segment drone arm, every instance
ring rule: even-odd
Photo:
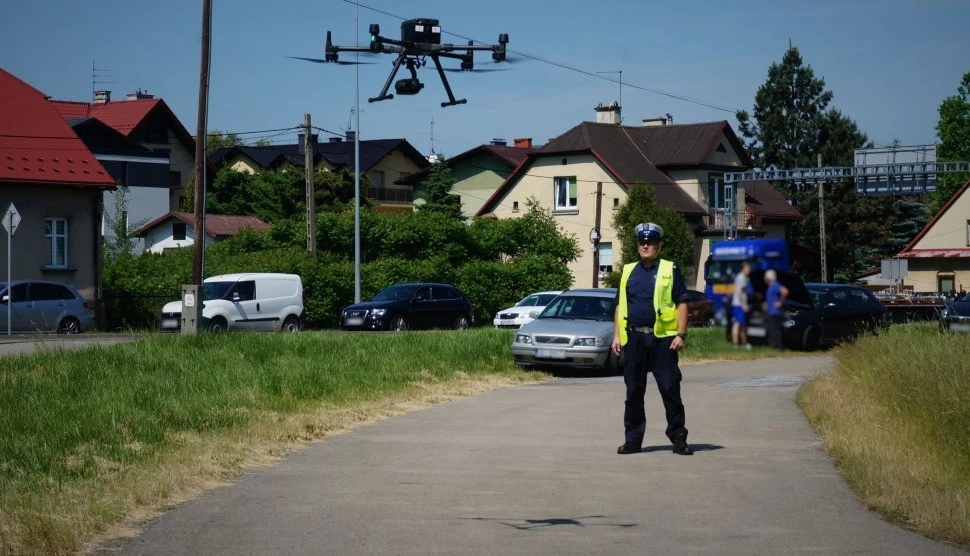
[[[456,100],[448,82],[440,62],[439,57],[435,54],[432,58],[447,94],[450,102],[442,102],[440,106],[445,107],[460,104],[466,104],[467,99]]]

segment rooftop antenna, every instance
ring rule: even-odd
[[[110,70],[102,68],[97,68],[95,59],[92,59],[92,98],[94,97],[94,93],[99,89],[99,85],[116,83],[114,81],[108,80],[112,77],[110,74]]]
[[[430,131],[429,135],[431,156],[436,158],[436,154],[434,146],[434,119],[433,114],[430,121]]]

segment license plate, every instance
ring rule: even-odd
[[[766,329],[762,327],[751,327],[749,326],[747,330],[747,335],[751,337],[763,338],[766,337]]]
[[[565,352],[562,350],[538,349],[536,351],[536,358],[551,359],[565,359]]]
[[[350,317],[345,320],[345,326],[358,326],[363,325],[365,319],[356,317]]]
[[[178,326],[178,321],[175,319],[163,319],[161,322],[161,328],[177,328]]]

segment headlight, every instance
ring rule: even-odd
[[[542,311],[531,311],[528,316],[533,319],[539,318],[538,317],[541,312]]]
[[[942,311],[941,315],[942,319],[946,319],[948,317],[949,313],[948,308],[944,308]]]
[[[790,320],[785,320],[781,325],[785,328],[791,328],[795,326],[797,324],[794,320],[788,319]]]
[[[372,311],[371,309],[371,314],[376,317],[380,317],[385,315],[387,311],[387,309],[373,309]]]
[[[577,346],[594,347],[599,347],[604,345],[603,340],[597,337],[580,337],[575,340],[574,345]]]
[[[530,344],[532,343],[531,338],[529,335],[523,334],[517,334],[515,339],[515,343]]]

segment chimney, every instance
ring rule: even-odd
[[[142,91],[139,87],[136,92],[132,93],[128,93],[126,100],[143,100],[152,99],[155,97],[146,91]]]
[[[612,124],[617,125],[621,123],[621,106],[615,101],[607,106],[603,106],[602,103],[598,104],[594,109],[596,113],[596,123]]]
[[[643,119],[642,122],[643,127],[663,126],[670,125],[667,117],[658,117],[656,118]],[[672,120],[669,121],[672,122]]]
[[[514,138],[514,147],[518,148],[527,149],[532,149],[532,138]]]
[[[343,141],[343,138],[341,137],[329,137],[328,142],[331,143],[339,143]]]
[[[110,90],[99,90],[94,92],[94,104],[102,104],[110,102]]]
[[[665,114],[667,121],[667,125],[673,125],[673,118],[672,114],[668,113]]]
[[[491,145],[500,146],[507,146],[507,141],[503,138],[493,138],[490,143]]]
[[[298,133],[298,154],[305,154],[305,137],[306,137],[304,133]],[[313,145],[316,145],[318,142],[318,134],[311,134],[310,139]]]
[[[347,141],[354,141],[356,136],[356,131],[352,130],[347,130],[345,133],[345,137]]]

